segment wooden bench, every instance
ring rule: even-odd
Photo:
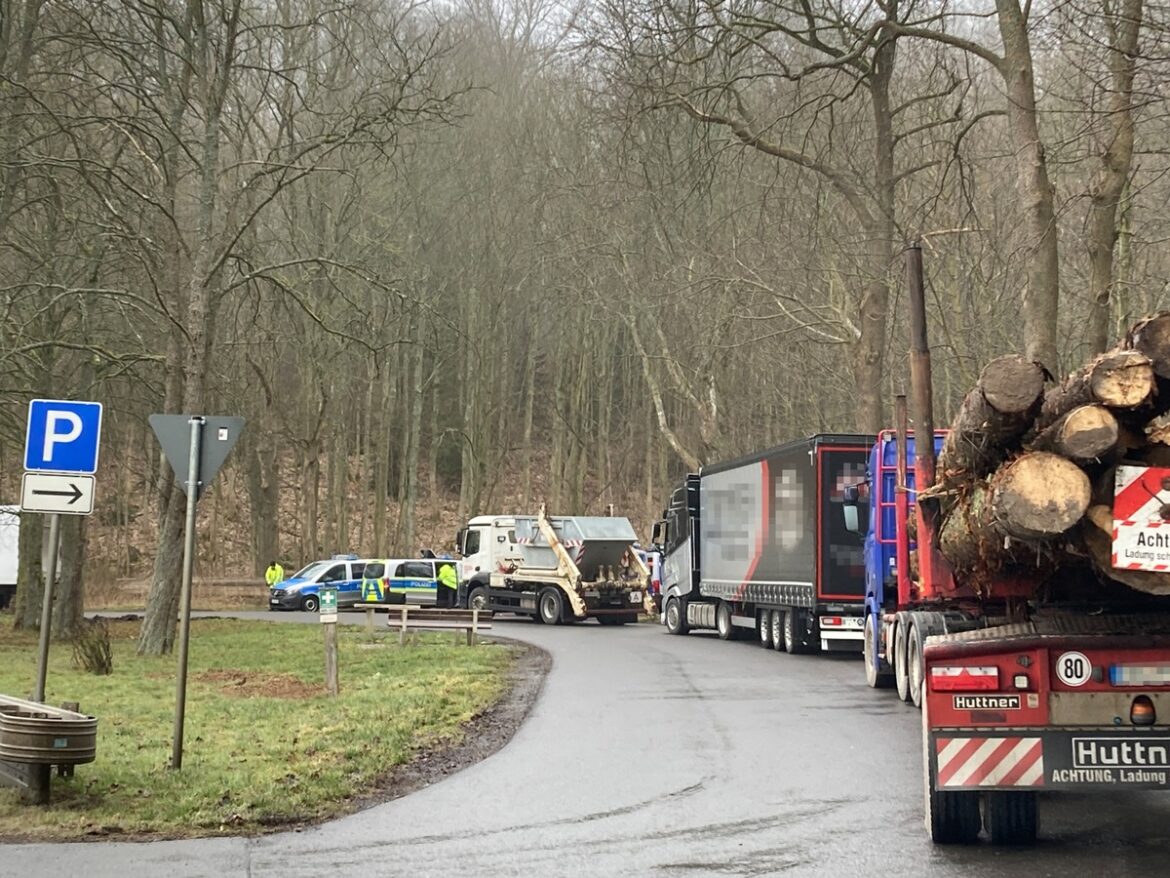
[[[476,643],[476,636],[479,631],[491,628],[492,612],[475,609],[438,609],[413,605],[397,605],[388,618],[388,624],[390,628],[399,627],[399,644],[406,644],[408,631],[429,630],[452,630],[456,632],[456,644],[458,641],[458,631],[466,631],[466,645],[471,646]]]
[[[394,604],[382,602],[367,602],[359,601],[353,605],[352,609],[361,609],[365,611],[366,621],[366,630],[371,641],[375,639],[375,615],[378,609],[390,610],[394,610],[403,608],[404,604]]]

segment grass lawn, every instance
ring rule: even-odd
[[[502,695],[515,648],[482,642],[475,648],[452,645],[452,634],[423,635],[417,645],[400,647],[395,636],[370,645],[363,627],[338,626],[341,695],[331,699],[324,690],[322,633],[319,625],[291,625],[216,619],[194,619],[191,628],[182,771],[169,771],[175,703],[176,656],[142,657],[135,655],[138,622],[109,622],[114,659],[113,675],[97,676],[74,669],[69,644],[51,644],[45,703],[79,701],[83,712],[98,717],[97,761],[77,767],[74,778],[52,778],[52,805],[42,808],[20,804],[18,791],[0,787],[0,835],[73,840],[96,834],[157,835],[171,837],[244,834],[352,811],[354,800],[374,791],[378,779],[422,748],[460,739],[463,725]],[[12,631],[10,618],[0,617],[0,693],[27,699],[36,681],[37,634]]]

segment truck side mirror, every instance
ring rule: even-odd
[[[459,553],[464,554],[465,538],[467,533],[467,529],[459,529],[455,537],[455,543],[456,549]]]
[[[652,530],[651,541],[652,545],[662,545],[665,541],[665,521],[660,520],[654,523]]]
[[[843,507],[846,530],[857,535],[861,532],[859,511],[858,507],[861,491],[858,485],[845,486],[843,493]]]

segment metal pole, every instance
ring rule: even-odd
[[[179,663],[176,687],[176,708],[171,768],[177,770],[181,768],[185,711],[185,695],[188,659],[188,649],[192,580],[195,546],[196,507],[198,496],[202,428],[205,421],[202,416],[193,416],[189,422],[191,429],[189,444],[188,479],[186,488],[187,498],[181,595],[179,643]]]
[[[927,332],[922,252],[920,241],[914,240],[905,249],[909,296],[911,356],[911,389],[914,407],[913,415],[915,434],[919,437],[934,437],[931,364]],[[922,491],[932,486],[935,479],[935,458],[933,441],[917,441],[915,450],[917,490]]]
[[[50,550],[44,590],[39,639],[37,678],[32,700],[38,702],[43,702],[46,682],[52,607],[58,555],[60,515],[53,512],[50,516]]]

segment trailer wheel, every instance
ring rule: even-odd
[[[664,615],[667,632],[673,635],[682,635],[688,632],[683,604],[679,598],[673,597],[667,601]]]
[[[563,599],[560,592],[557,588],[550,586],[541,591],[538,598],[538,608],[540,621],[545,624],[554,625],[560,624],[563,608]]]
[[[731,617],[731,612],[730,607],[726,602],[720,601],[716,610],[716,624],[718,635],[722,640],[729,640],[734,639],[735,633]]]
[[[808,652],[808,647],[804,637],[804,615],[796,610],[789,610],[784,613],[783,634],[783,640],[784,650],[790,654],[800,654]]]
[[[770,611],[766,610],[759,610],[757,618],[757,632],[760,645],[766,649],[772,648],[772,641],[770,615]]]
[[[887,672],[882,672],[880,668],[881,659],[878,653],[879,634],[877,616],[871,613],[866,615],[864,631],[864,642],[865,670],[867,685],[871,688],[888,688],[892,682],[891,675]]]
[[[907,678],[910,702],[917,708],[921,708],[923,695],[924,677],[925,673],[923,655],[925,635],[921,622],[912,617],[906,646],[907,660]]]
[[[786,612],[778,610],[769,611],[770,618],[771,642],[774,649],[779,652],[784,650],[784,629]]]
[[[1038,829],[1038,808],[1037,793],[1028,791],[989,791],[986,795],[984,805],[984,820],[990,842],[995,845],[1030,845],[1035,843]]]
[[[934,779],[932,771],[927,792],[926,815],[927,828],[933,842],[940,844],[974,844],[977,840],[981,825],[978,792],[970,791],[942,792],[934,790]]]
[[[907,659],[908,623],[907,613],[898,613],[894,627],[894,637],[893,651],[895,674],[895,681],[898,697],[905,702],[910,701],[910,692]]]

